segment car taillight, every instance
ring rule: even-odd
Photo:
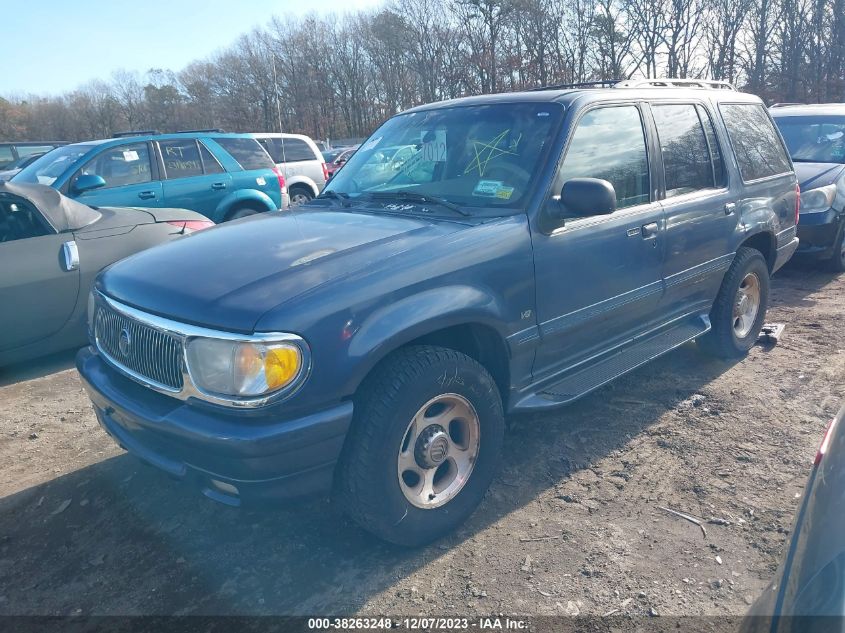
[[[814,461],[814,465],[818,465],[824,456],[829,446],[832,435],[838,418],[834,418],[829,424],[826,430],[824,437],[818,450]]]
[[[284,193],[286,189],[286,182],[283,174],[280,168],[277,166],[273,167],[273,171],[277,178],[280,188],[280,192]]]
[[[327,166],[325,162],[324,161],[321,165],[323,173],[324,179],[327,180],[329,179],[329,175]]]
[[[795,220],[796,226],[799,222],[800,206],[801,193],[800,195],[800,184],[796,184],[796,190],[795,213]]]
[[[211,220],[190,220],[188,221],[168,221],[167,224],[180,228],[185,232],[189,231],[194,232],[209,228],[215,225]]]

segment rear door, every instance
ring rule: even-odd
[[[593,107],[580,115],[571,135],[563,162],[553,186],[553,193],[558,195],[564,182],[572,178],[589,177],[605,179],[615,186],[618,210],[608,215],[566,218],[564,224],[549,233],[539,232],[534,235],[537,314],[542,340],[536,356],[535,377],[542,378],[620,343],[645,330],[655,321],[662,292],[663,230],[662,211],[652,184],[651,153],[642,110],[637,103]],[[547,204],[560,204],[552,198]]]
[[[227,156],[220,155],[221,162],[232,177],[232,186],[234,190],[249,189],[259,191],[268,196],[277,209],[282,208],[281,187],[276,172],[276,166],[269,154],[255,138],[247,137],[214,137],[209,140],[218,145]]]
[[[730,185],[724,162],[723,142],[716,133],[710,109],[701,102],[655,101],[650,107],[659,142],[662,168],[660,191],[666,224],[664,274],[666,290],[661,309],[670,317],[702,310],[708,312],[726,271],[733,259],[733,246],[739,226],[739,214]]]
[[[96,154],[70,180],[69,195],[88,205],[95,206],[121,206],[160,207],[162,199],[162,184],[160,180],[156,161],[152,160],[153,152],[150,143],[136,141],[106,148]],[[81,174],[92,174],[101,176],[107,183],[104,187],[76,194],[73,187],[75,179]]]
[[[4,351],[35,342],[59,331],[67,322],[76,307],[79,292],[80,274],[78,267],[67,266],[64,243],[74,244],[72,234],[58,234],[31,203],[20,197],[4,193],[0,197],[0,295],[2,302],[0,309],[0,350]]]
[[[163,198],[162,206],[189,209],[203,214],[210,218],[214,218],[216,209],[226,195],[230,194],[232,187],[232,178],[203,144],[194,138],[163,140],[157,143],[161,162]]]

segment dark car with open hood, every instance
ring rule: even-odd
[[[81,350],[76,361],[102,427],[125,449],[174,476],[192,481],[207,497],[236,506],[328,492],[362,526],[390,542],[418,546],[452,530],[473,512],[493,479],[504,442],[505,415],[561,406],[662,354],[696,338],[707,351],[723,356],[741,357],[754,343],[765,319],[770,277],[794,253],[798,194],[793,166],[763,102],[720,82],[628,81],[609,87],[558,86],[534,91],[473,97],[413,108],[384,122],[314,200],[290,213],[248,218],[129,258],[99,275],[91,298],[90,347]],[[388,151],[402,160],[384,161]]]
[[[786,105],[771,108],[771,112],[790,152],[798,176],[802,194],[798,232],[800,243],[798,254],[824,262],[835,272],[845,272],[845,104],[818,104],[814,105]]]
[[[87,299],[95,277],[105,267],[136,252],[212,225],[203,215],[181,209],[94,208],[71,199],[47,186],[0,183],[0,327],[0,366],[69,348],[78,347],[85,343]]]

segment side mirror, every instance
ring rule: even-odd
[[[560,200],[563,216],[571,214],[586,217],[590,216],[612,214],[616,209],[616,194],[613,185],[606,180],[593,178],[574,178],[565,182],[562,188]]]
[[[76,178],[72,188],[75,193],[81,193],[103,187],[106,185],[106,181],[101,176],[93,174],[82,174]]]

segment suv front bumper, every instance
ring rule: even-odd
[[[247,412],[187,403],[156,393],[119,374],[106,364],[89,346],[77,353],[76,364],[101,426],[124,449],[174,477],[191,481],[209,498],[234,506],[270,500],[284,500],[327,493],[331,487],[334,469],[352,418],[353,404],[348,402],[294,419],[279,420],[278,408],[262,416],[260,411]]]

